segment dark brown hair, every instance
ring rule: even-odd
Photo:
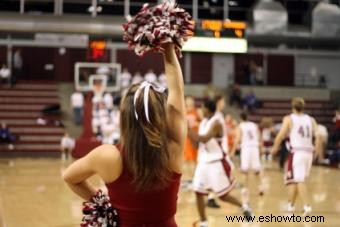
[[[245,112],[241,112],[240,117],[243,121],[247,121],[248,117],[248,114]]]
[[[136,103],[136,111],[138,115],[138,121],[135,116],[134,97],[135,93],[140,85],[138,84],[130,87],[122,101],[121,106],[120,122],[121,128],[121,139],[123,151],[123,156],[124,164],[133,176],[133,183],[136,187],[137,191],[147,191],[161,189],[167,186],[170,180],[171,175],[171,171],[169,163],[169,152],[167,149],[167,139],[166,102],[167,97],[166,93],[158,93],[150,87],[148,108],[150,123],[147,121],[144,110],[143,91],[140,93]]]

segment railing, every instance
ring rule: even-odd
[[[307,73],[303,73],[301,74],[296,74],[295,77],[295,86],[304,87],[311,87],[326,88],[327,86],[327,75],[314,75]]]

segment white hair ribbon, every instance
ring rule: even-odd
[[[139,118],[136,109],[136,105],[137,99],[144,88],[144,93],[143,98],[145,115],[148,122],[150,123],[149,116],[149,111],[148,107],[149,97],[150,88],[152,87],[155,91],[159,93],[163,93],[166,89],[165,87],[157,86],[146,81],[143,81],[140,86],[136,91],[134,97],[134,108],[135,116],[138,121]]]

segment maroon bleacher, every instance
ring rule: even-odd
[[[287,115],[287,114],[291,113],[291,100],[261,100],[261,107],[252,113],[249,118],[251,121],[260,122],[263,117],[272,117],[275,123],[281,123],[283,116]],[[317,122],[324,125],[328,128],[332,128],[332,119],[334,114],[334,110],[332,104],[328,101],[320,101],[306,100],[306,107],[305,112],[311,115],[315,118]]]
[[[60,140],[63,134],[63,129],[52,124],[42,125],[37,125],[37,118],[42,118],[51,120],[60,120],[60,116],[47,117],[42,114],[41,110],[48,105],[58,104],[60,103],[56,84],[51,82],[31,81],[27,82],[21,81],[13,88],[8,88],[4,85],[0,87],[0,122],[5,122],[9,127],[12,133],[18,136],[18,140],[15,144],[15,150],[9,150],[6,145],[2,144],[0,146],[0,154],[5,155],[36,155],[40,156],[51,155],[59,155],[60,151]]]

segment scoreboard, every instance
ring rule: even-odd
[[[237,21],[223,20],[200,20],[196,21],[195,28],[195,32],[194,36],[189,39],[184,45],[182,49],[183,51],[192,52],[198,52],[221,53],[243,53],[247,52],[248,46],[247,41],[245,37],[246,23]]]
[[[245,38],[245,35],[246,23],[244,22],[225,20],[201,20],[196,23],[195,30],[195,36],[202,37],[224,38]]]

